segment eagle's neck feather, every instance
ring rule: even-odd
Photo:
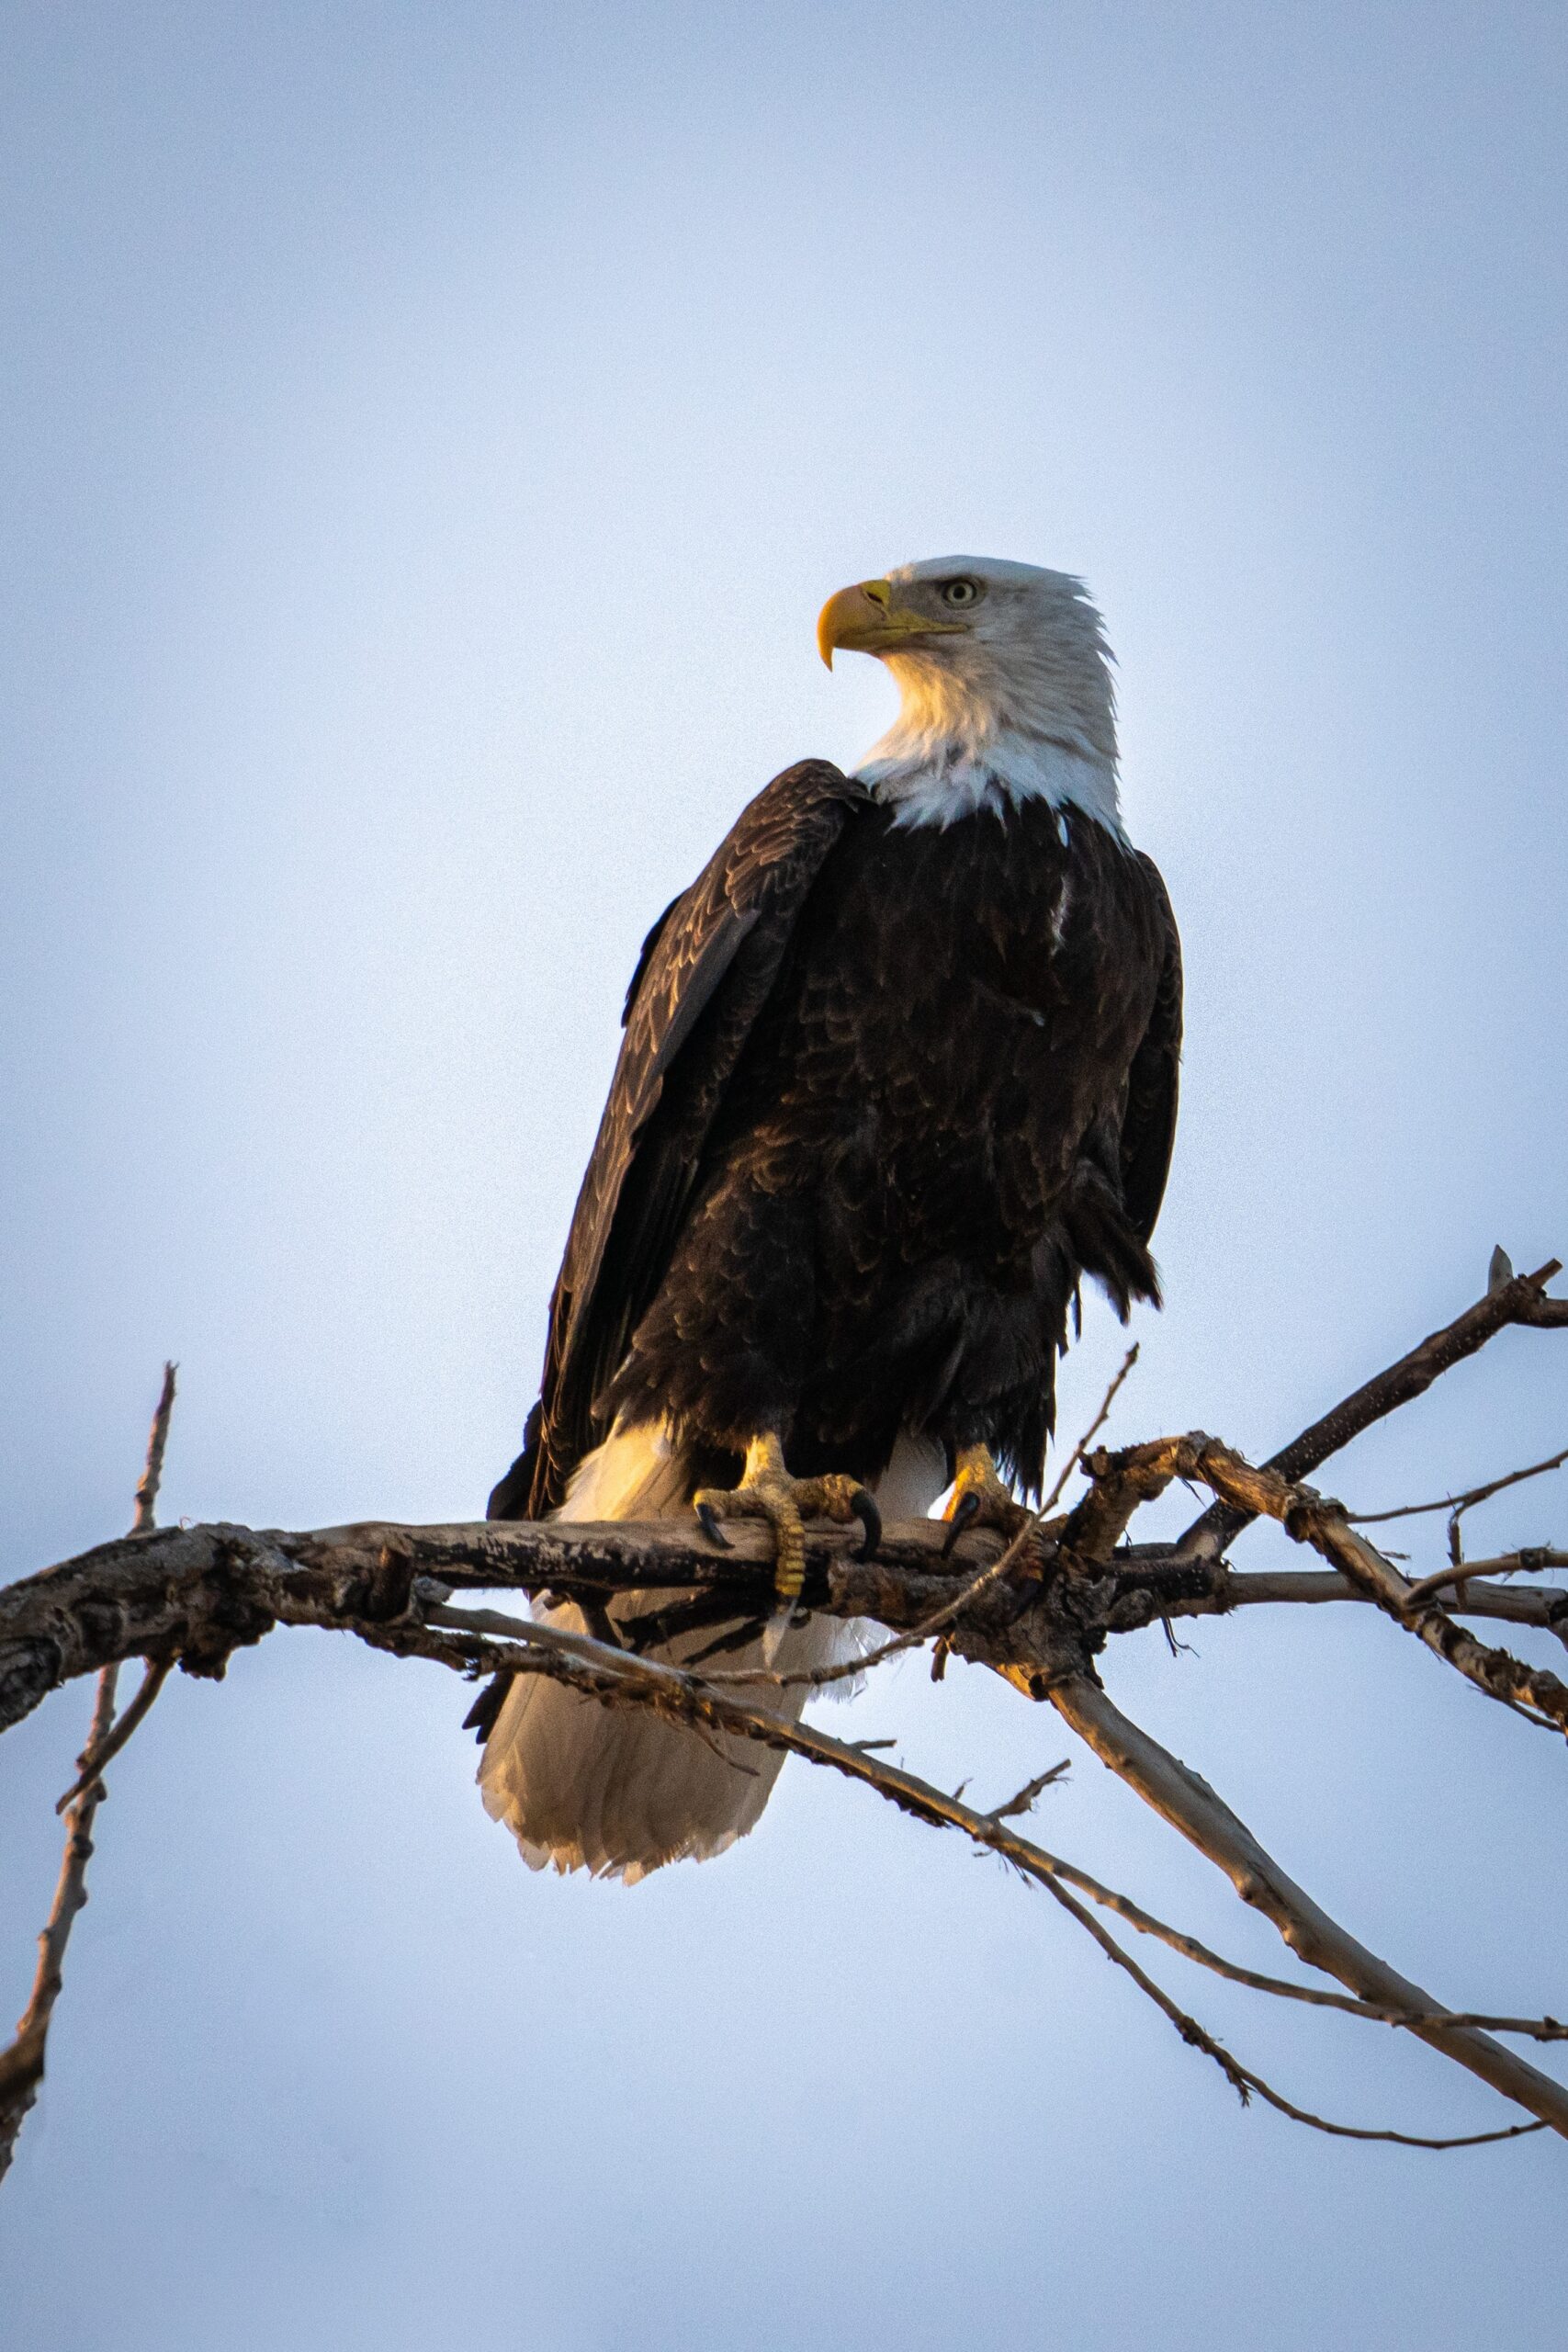
[[[1060,743],[1021,736],[998,738],[978,755],[944,744],[921,756],[890,754],[886,737],[854,772],[877,800],[895,810],[895,824],[906,828],[932,826],[942,829],[988,808],[1002,815],[1009,807],[1042,799],[1054,808],[1075,808],[1103,826],[1120,840],[1123,838],[1114,765],[1088,758]]]
[[[1003,814],[1008,806],[1043,799],[1051,807],[1077,808],[1122,839],[1117,785],[1117,752],[1113,696],[1106,653],[1093,612],[1082,606],[1088,624],[1079,637],[992,651],[976,639],[965,641],[960,660],[931,651],[886,657],[904,695],[898,718],[859,763],[854,774],[885,804],[894,808],[899,826],[943,826],[989,807]]]

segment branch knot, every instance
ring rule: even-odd
[[[198,1589],[197,1602],[177,1646],[179,1665],[186,1673],[203,1679],[222,1679],[234,1649],[258,1644],[277,1623],[274,1611],[256,1595],[253,1576],[256,1555],[242,1532],[220,1532],[214,1542],[210,1570]]]

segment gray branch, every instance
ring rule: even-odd
[[[1242,1900],[1266,1917],[1305,1964],[1329,1974],[1374,2007],[1402,2010],[1416,2020],[1443,2006],[1352,1937],[1285,1873],[1208,1783],[1120,1712],[1100,1687],[1086,1676],[1061,1682],[1050,1692],[1053,1705],[1109,1768],[1229,1878]],[[1413,2020],[1408,2030],[1568,2138],[1568,2088],[1475,2029]]]

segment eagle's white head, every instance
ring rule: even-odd
[[[858,764],[856,775],[897,808],[899,824],[944,826],[978,809],[1033,798],[1076,807],[1120,835],[1114,702],[1110,654],[1100,617],[1078,578],[1010,561],[957,556],[912,564],[838,592],[824,607],[818,622],[818,647],[829,668],[835,649],[866,651],[882,658],[900,686],[903,706],[896,722]]]

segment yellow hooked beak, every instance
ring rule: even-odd
[[[967,633],[968,623],[940,620],[895,603],[895,590],[886,579],[874,579],[840,590],[822,607],[818,625],[818,645],[823,662],[831,670],[834,650],[850,650],[881,655],[942,634]]]

